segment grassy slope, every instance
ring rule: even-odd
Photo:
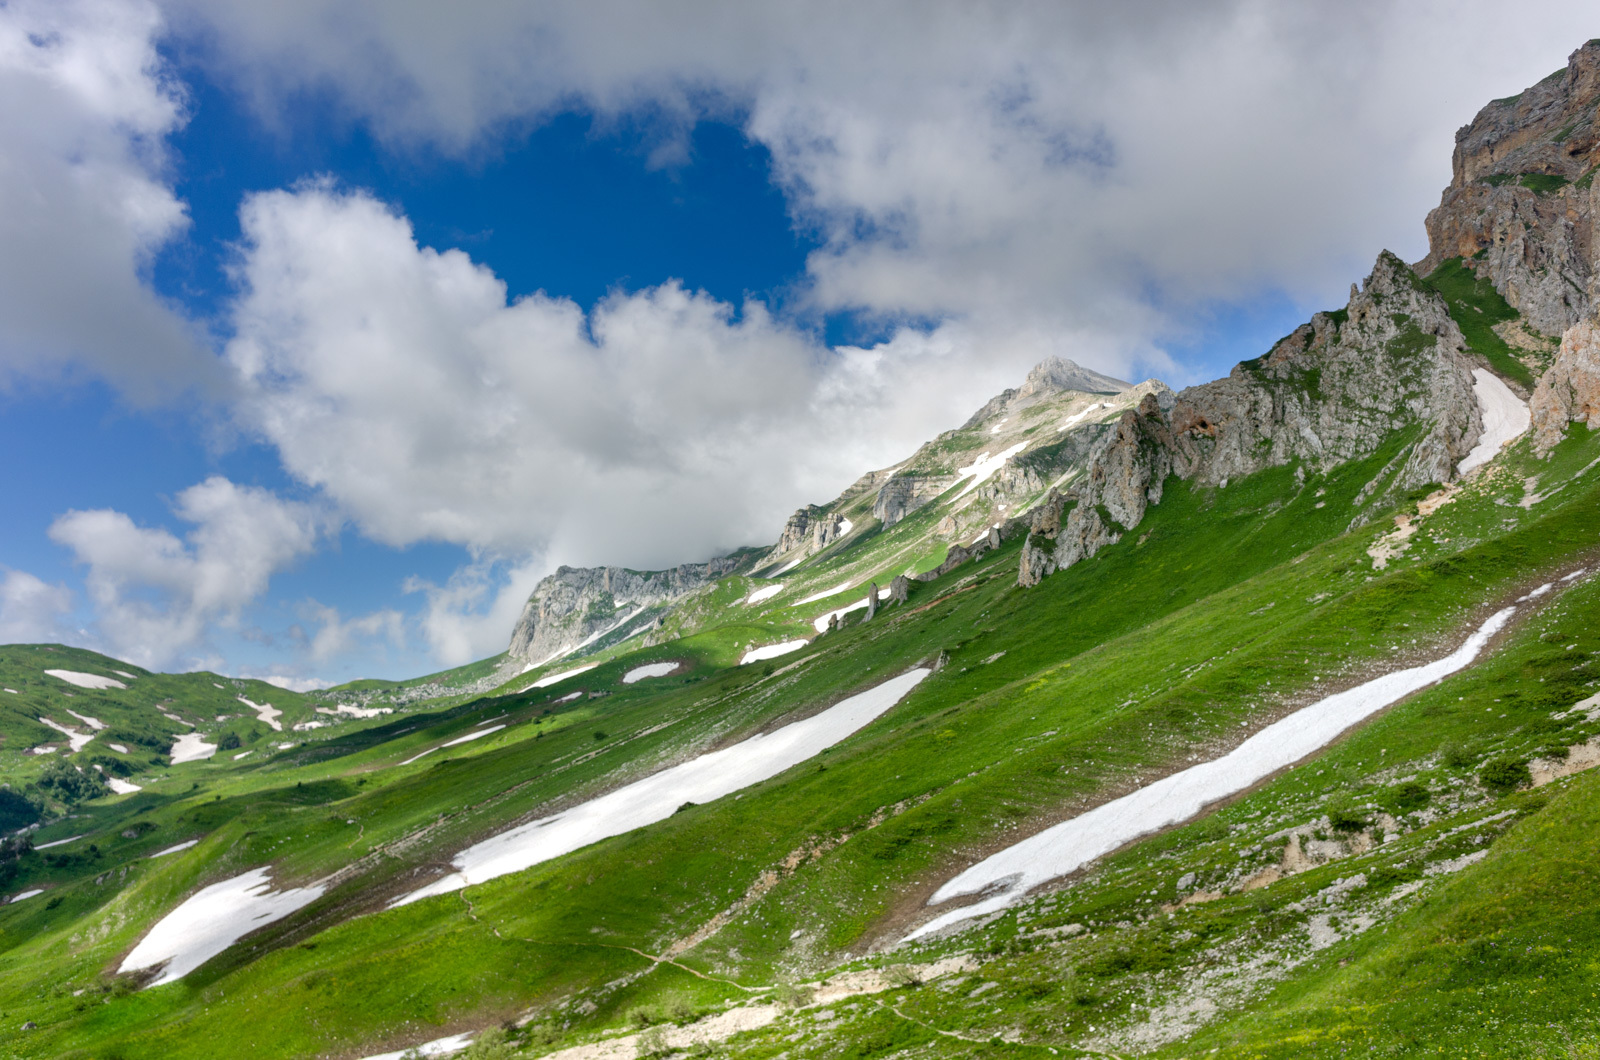
[[[1219,492],[1176,484],[1130,540],[1026,593],[1014,588],[1015,548],[915,590],[909,606],[829,638],[774,667],[722,670],[747,634],[720,631],[609,663],[572,684],[616,694],[550,708],[568,685],[453,710],[424,732],[417,717],[388,723],[393,742],[344,738],[340,757],[293,755],[243,776],[211,777],[192,796],[146,800],[151,845],[199,829],[210,838],[183,856],[143,863],[113,842],[48,904],[0,910],[0,1010],[39,1020],[42,1030],[8,1043],[32,1056],[114,1048],[126,1056],[289,1055],[346,1041],[416,1040],[623,979],[565,1034],[614,1025],[630,1007],[680,1001],[701,1008],[738,991],[667,969],[629,980],[652,966],[624,946],[656,950],[727,908],[756,878],[809,840],[852,838],[800,867],[683,961],[703,971],[761,984],[812,970],[831,951],[865,945],[885,916],[906,908],[973,850],[1186,755],[1193,740],[1221,739],[1275,708],[1262,688],[1295,689],[1386,657],[1401,638],[1454,638],[1475,607],[1538,568],[1595,545],[1593,474],[1532,511],[1458,500],[1388,573],[1374,578],[1363,552],[1377,528],[1338,538],[1354,494],[1388,457],[1297,487],[1289,470],[1267,473]],[[896,710],[824,758],[746,793],[469,892],[475,914],[457,895],[334,925],[356,896],[353,886],[268,936],[290,944],[267,953],[242,947],[182,983],[130,997],[73,996],[188,888],[273,857],[287,876],[312,877],[444,814],[450,816],[428,840],[379,859],[366,882],[374,887],[552,799],[601,787],[706,741],[732,737],[791,709],[868,684],[943,649],[951,663]],[[405,767],[389,765],[507,709],[516,724],[502,734]],[[693,661],[688,677],[619,687],[623,670],[655,656]],[[1557,468],[1569,475],[1594,455],[1586,437],[1557,452]],[[89,877],[125,865],[130,873],[109,886]],[[107,808],[97,831],[115,836],[122,821]],[[1102,903],[1128,905],[1133,897],[1114,888]],[[1521,487],[1508,478],[1482,492]]]

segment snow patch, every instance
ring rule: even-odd
[[[85,734],[56,722],[51,719],[40,717],[40,723],[68,737],[71,753],[77,753],[93,739],[93,733]]]
[[[920,667],[849,698],[809,718],[704,755],[561,812],[509,830],[462,851],[452,860],[456,871],[394,902],[394,906],[453,891],[531,867],[601,840],[664,820],[685,802],[707,803],[769,778],[812,757],[855,732],[889,710],[931,672]]]
[[[1008,448],[997,455],[992,456],[986,451],[977,458],[972,465],[958,469],[958,476],[972,476],[970,480],[957,495],[956,500],[970,492],[997,472],[1008,460],[1026,447],[1028,443],[1024,440]]]
[[[585,694],[581,691],[577,691],[569,694],[552,702],[557,704],[561,704],[570,702],[580,698]]]
[[[644,679],[666,676],[679,669],[681,664],[675,661],[666,661],[646,664],[629,670],[622,679],[623,684],[632,684]]]
[[[151,854],[147,856],[150,859],[158,858],[182,851],[197,845],[199,839],[191,839]]]
[[[17,690],[9,688],[5,688],[4,691],[11,694],[20,694]]]
[[[131,794],[142,790],[141,786],[132,783],[115,777],[107,777],[106,781],[108,785],[115,794]]]
[[[127,747],[119,743],[114,743],[108,742],[107,746],[118,753],[124,754],[128,754],[130,753]]]
[[[1478,368],[1473,370],[1474,382],[1473,390],[1482,413],[1483,431],[1477,444],[1461,462],[1458,467],[1458,474],[1464,476],[1495,457],[1504,446],[1527,430],[1531,422],[1529,408],[1498,377],[1485,369]]]
[[[740,661],[741,665],[773,658],[804,648],[810,643],[806,640],[795,640],[755,648],[745,653]]]
[[[281,723],[277,719],[282,716],[282,712],[268,704],[254,702],[241,695],[237,697],[238,701],[255,711],[259,718],[272,729],[279,732],[283,731]]]
[[[220,953],[248,933],[290,915],[325,893],[322,884],[271,892],[270,867],[264,866],[199,890],[156,924],[120,965],[119,973],[165,966],[149,985],[154,986],[176,981]]]
[[[33,849],[40,850],[47,849],[71,843],[84,837],[80,834],[47,843],[37,845]]]
[[[97,690],[116,689],[126,689],[127,685],[116,679],[99,675],[60,669],[47,669],[43,673],[78,687]]]
[[[206,742],[202,733],[185,733],[176,737],[171,754],[171,765],[208,759],[218,750],[217,746]]]
[[[562,672],[558,674],[544,676],[531,684],[528,688],[544,688],[569,678],[597,668],[599,664],[595,663]]]
[[[10,903],[15,903],[38,895],[44,893],[43,889],[32,889],[18,894],[9,900]]]
[[[70,709],[67,712],[86,724],[92,729],[98,731],[103,730],[107,727],[105,723],[96,718],[84,715]]]
[[[794,606],[802,606],[843,592],[851,588],[855,583],[851,581],[847,581],[835,587],[811,595],[797,602]]]
[[[131,680],[136,680],[138,676],[125,671],[117,670],[113,670],[113,672],[124,678]]]
[[[1067,430],[1096,410],[1112,407],[1110,403],[1096,402],[1067,418],[1057,429],[1058,433]]]
[[[784,589],[784,585],[780,583],[773,585],[765,586],[750,593],[745,599],[745,604],[756,604],[772,598]]]
[[[475,740],[505,728],[506,724],[499,724],[461,736],[426,750],[397,764],[402,765],[410,764],[435,751]]]
[[[830,618],[841,618],[846,614],[867,608],[867,600],[865,595],[862,599],[845,607],[823,614],[814,620],[813,625],[818,633],[826,632]],[[877,595],[880,602],[887,599],[890,595],[891,589],[882,587]]]
[[[1226,755],[1175,774],[1042,831],[983,860],[947,881],[927,902],[930,907],[959,897],[990,892],[983,900],[940,915],[905,937],[909,940],[935,932],[961,921],[995,912],[1012,904],[1041,883],[1065,875],[1139,837],[1198,815],[1206,805],[1242,790],[1324,747],[1347,729],[1398,700],[1467,666],[1517,610],[1511,606],[1493,614],[1455,651],[1436,661],[1388,674],[1320,700],[1262,729]]]
[[[436,1039],[408,1049],[367,1056],[362,1060],[403,1060],[409,1056],[430,1057],[440,1057],[449,1055],[465,1049],[470,1043],[473,1036],[471,1031],[443,1038]]]

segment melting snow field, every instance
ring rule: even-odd
[[[97,690],[114,689],[126,689],[127,685],[114,678],[74,671],[57,669],[46,669],[44,673],[78,687]]]
[[[667,661],[648,664],[629,670],[622,679],[623,684],[632,684],[644,679],[665,676],[673,672],[679,668],[680,664],[675,661]]]
[[[784,586],[782,583],[763,587],[752,592],[745,598],[745,603],[754,604],[762,602],[775,596],[783,590]]]
[[[1474,369],[1474,393],[1481,409],[1484,429],[1479,441],[1458,466],[1458,473],[1463,476],[1495,457],[1503,446],[1527,430],[1531,422],[1529,407],[1515,395],[1498,376],[1482,368]]]
[[[38,895],[44,893],[43,889],[34,889],[22,892],[10,899],[10,903],[15,903]]]
[[[803,648],[810,643],[806,640],[795,640],[755,648],[745,653],[740,661],[741,665],[777,657]]]
[[[104,730],[107,726],[104,722],[96,718],[78,713],[78,712],[68,709],[67,712],[96,731]]]
[[[188,849],[196,845],[200,841],[197,839],[192,839],[148,855],[149,859],[162,857]]]
[[[867,600],[865,596],[860,600],[845,607],[825,613],[814,620],[813,625],[818,633],[826,632],[830,618],[837,617],[841,618],[846,614],[867,608]],[[887,588],[879,589],[878,598],[881,603],[889,597],[891,590]]]
[[[398,900],[395,905],[447,893],[527,868],[602,840],[666,819],[685,802],[707,803],[769,778],[812,757],[863,727],[895,705],[931,671],[920,667],[849,698],[809,718],[704,755],[564,811],[502,833],[462,851],[452,860],[456,871]]]
[[[309,904],[325,891],[321,884],[272,893],[268,867],[262,867],[199,890],[156,924],[125,959],[118,972],[138,971],[166,964],[151,986],[174,982],[216,955],[249,932],[276,921]]]
[[[116,794],[131,794],[142,790],[141,786],[132,783],[115,777],[106,777],[106,782],[111,789]]]
[[[581,691],[576,691],[553,701],[558,704],[570,702],[580,698],[585,694]]]
[[[470,1043],[473,1036],[472,1031],[448,1037],[434,1040],[408,1050],[397,1051],[370,1055],[362,1060],[403,1060],[406,1056],[435,1057],[446,1056],[462,1050]]]
[[[241,695],[237,697],[239,702],[252,709],[265,724],[275,731],[283,731],[281,723],[277,719],[283,715],[281,711],[267,704],[256,703]]]
[[[795,606],[802,606],[843,592],[851,588],[855,583],[851,581],[847,581],[835,587],[813,594],[798,601]]]
[[[1467,666],[1517,610],[1512,606],[1495,613],[1454,652],[1431,663],[1394,672],[1320,700],[1268,726],[1220,758],[1186,769],[1047,829],[977,863],[944,884],[928,899],[929,906],[994,889],[987,897],[934,918],[905,937],[909,940],[1008,907],[1040,884],[1065,875],[1139,837],[1198,815],[1207,804],[1241,791],[1327,745],[1348,728],[1393,703]]]
[[[77,753],[93,739],[93,733],[84,734],[46,718],[41,717],[39,721],[44,725],[68,737],[71,753]]]
[[[596,663],[565,671],[561,673],[542,677],[531,684],[529,688],[542,688],[550,686],[566,679],[595,669],[600,664]]]
[[[957,496],[957,500],[985,481],[1001,468],[1010,459],[1029,444],[1025,441],[1013,445],[997,455],[992,456],[986,451],[977,458],[972,465],[957,469],[960,476],[973,476]]]
[[[172,765],[208,759],[218,750],[217,746],[206,742],[203,735],[198,733],[186,733],[176,737],[172,748],[171,761]]]
[[[506,728],[506,724],[498,724],[466,734],[424,751],[398,764],[403,765],[409,764],[435,751],[472,741]]]

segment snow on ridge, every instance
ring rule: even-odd
[[[1494,458],[1504,446],[1525,432],[1531,424],[1531,416],[1527,404],[1520,400],[1499,377],[1483,368],[1473,369],[1474,381],[1473,390],[1482,413],[1483,431],[1477,444],[1459,464],[1457,474],[1464,476]]]
[[[127,685],[121,681],[109,677],[81,672],[61,669],[47,669],[43,673],[78,687],[95,690],[118,689],[126,689]]]
[[[932,671],[924,666],[890,679],[803,720],[698,757],[558,813],[506,831],[463,850],[452,859],[456,871],[393,902],[392,907],[477,884],[545,862],[595,842],[667,819],[686,802],[707,803],[765,780],[807,760],[859,730],[893,707]]]
[[[1321,749],[1352,726],[1401,699],[1466,667],[1518,609],[1512,605],[1493,614],[1455,651],[1432,662],[1390,673],[1317,701],[1260,730],[1227,754],[1168,776],[1051,827],[991,855],[948,880],[926,902],[931,907],[961,897],[990,892],[986,898],[935,917],[904,937],[907,942],[969,919],[996,912],[1019,901],[1036,886],[1065,875],[1135,839],[1197,816],[1210,803],[1238,792]]]

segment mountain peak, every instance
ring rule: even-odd
[[[1089,393],[1118,393],[1130,389],[1131,384],[1083,367],[1071,360],[1057,356],[1052,356],[1038,363],[1029,373],[1023,385],[1018,392],[1018,396],[1025,396],[1045,391],[1079,391]]]

